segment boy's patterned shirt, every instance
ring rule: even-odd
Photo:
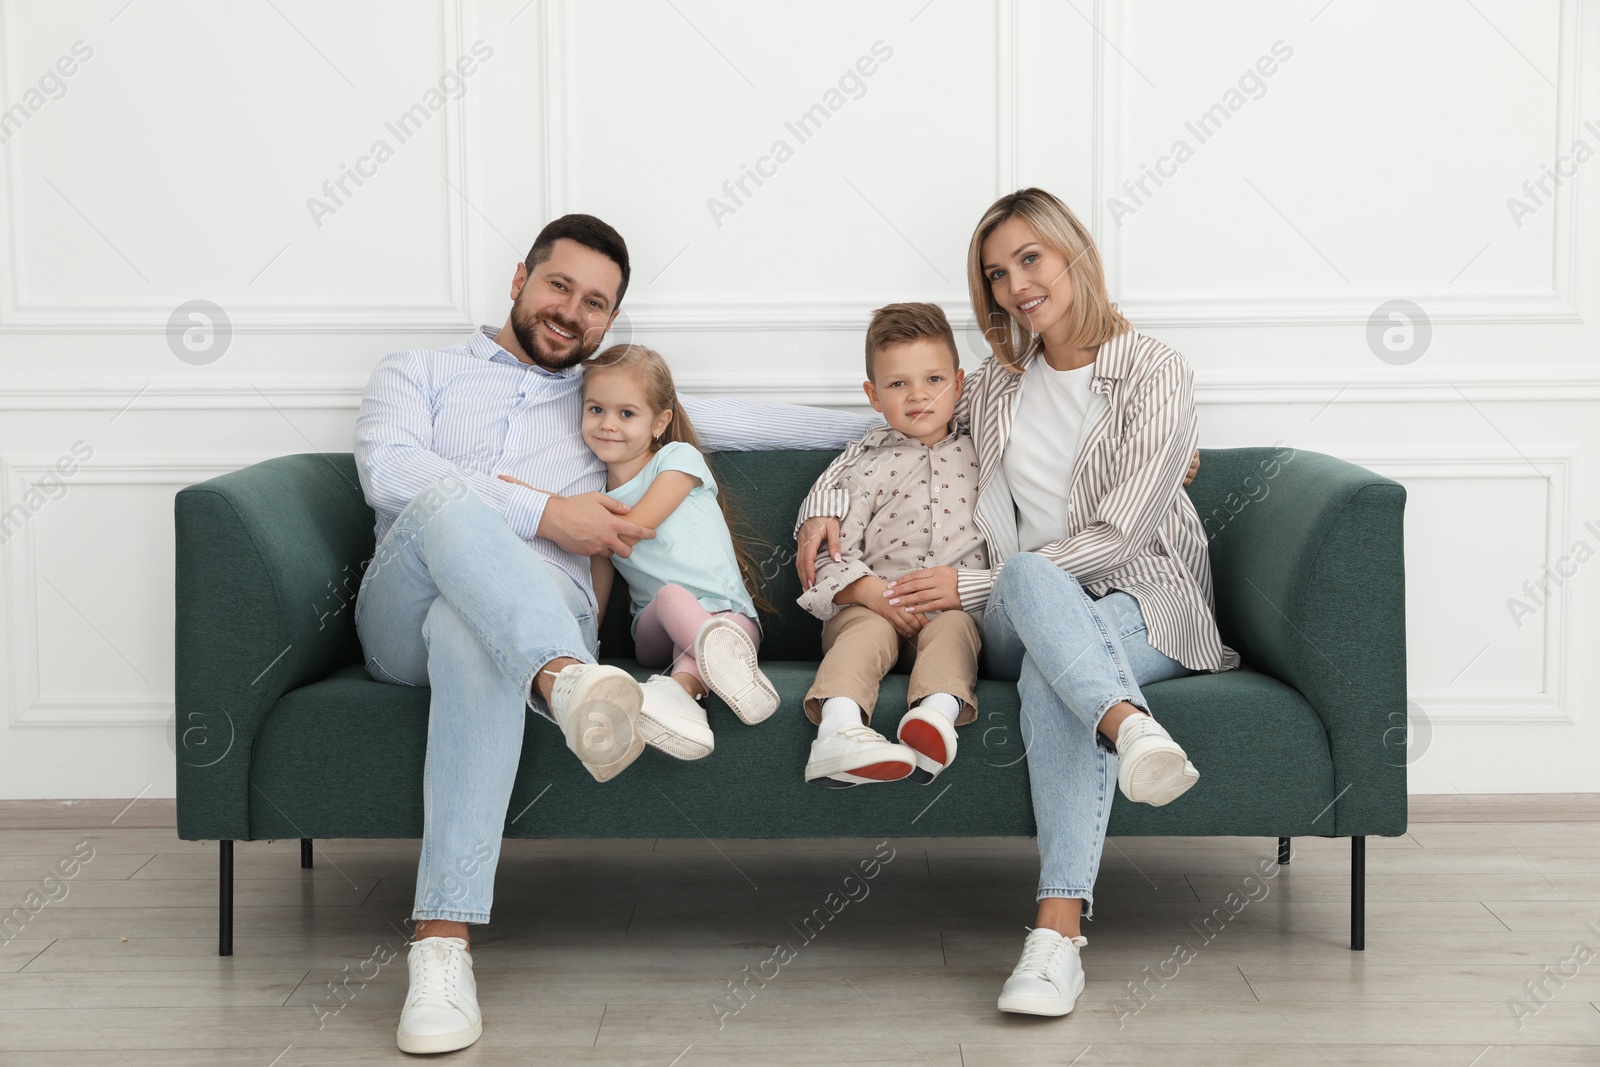
[[[798,599],[798,604],[823,621],[839,612],[833,596],[867,574],[890,580],[919,569],[941,566],[984,569],[990,565],[986,544],[974,521],[979,471],[978,454],[969,436],[952,432],[931,447],[886,426],[872,429],[860,442],[861,452],[843,474],[840,486],[848,492],[849,507],[841,523],[841,562],[835,562],[822,551],[817,558],[817,583]]]

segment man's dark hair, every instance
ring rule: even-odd
[[[568,214],[550,222],[541,230],[525,261],[525,265],[530,272],[550,258],[556,241],[563,238],[572,240],[611,259],[620,268],[621,280],[613,310],[620,305],[630,281],[630,264],[626,245],[620,234],[608,224],[594,216],[583,214]]]

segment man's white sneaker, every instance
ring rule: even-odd
[[[744,630],[726,619],[712,618],[703,623],[697,632],[694,647],[696,661],[708,687],[726,703],[745,724],[754,725],[770,717],[779,707],[779,696],[769,679],[759,669],[756,646]]]
[[[898,780],[911,774],[916,765],[916,753],[907,746],[890,742],[878,732],[864,725],[849,727],[813,741],[804,773],[807,784],[838,788],[867,783]]]
[[[677,681],[668,676],[655,675],[642,685],[643,700],[640,716],[640,726],[646,744],[680,760],[697,760],[710,755],[714,747],[714,737],[709,725],[705,709],[694,700]]]
[[[564,734],[567,744],[597,781],[607,781],[630,765],[644,749],[644,739],[638,723],[643,698],[640,684],[628,673],[614,666],[581,663],[567,666],[555,678],[550,701],[552,716]]]
[[[1123,794],[1131,801],[1162,806],[1178,798],[1198,781],[1199,773],[1186,756],[1184,749],[1175,742],[1164,728],[1147,714],[1140,713],[1127,717],[1120,726],[1116,742],[1118,757],[1118,784]]]
[[[900,722],[897,733],[898,741],[916,752],[916,766],[910,776],[912,780],[925,785],[931,783],[955,758],[957,750],[956,732],[950,718],[940,711],[918,707],[909,710]]]
[[[1079,950],[1087,941],[1083,936],[1068,938],[1053,930],[1038,928],[1028,933],[1019,963],[1005,983],[998,1000],[999,1011],[1048,1016],[1062,1016],[1071,1012],[1085,985]]]
[[[397,1047],[405,1053],[437,1053],[453,1051],[473,1045],[482,1035],[482,1018],[477,1001],[471,956],[462,938],[430,937],[411,943],[408,957],[410,985],[397,1031]]]

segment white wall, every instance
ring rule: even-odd
[[[1096,229],[1122,309],[1195,364],[1205,445],[1287,443],[1352,458],[1407,484],[1411,692],[1431,731],[1411,770],[1415,792],[1600,790],[1599,562],[1579,568],[1544,609],[1515,624],[1506,602],[1580,540],[1600,550],[1600,410],[1597,161],[1516,220],[1506,202],[1581,141],[1600,150],[1600,5],[1591,0],[1184,4],[1171,0],[822,3],[759,14],[730,0],[528,0],[238,4],[116,0],[50,5],[0,0],[1,102],[14,116],[0,147],[0,510],[18,502],[75,443],[93,454],[5,545],[0,797],[171,796],[172,496],[180,486],[273,454],[348,449],[361,385],[385,351],[456,341],[475,323],[503,320],[510,274],[544,220],[575,209],[618,225],[635,255],[626,329],[668,353],[687,388],[854,405],[864,313],[888,299],[936,299],[965,321],[964,247],[979,212],[1001,192],[1038,183],[1063,196]],[[1394,298],[1415,302],[1431,321],[1431,344],[1404,366],[1380,360],[1368,344],[1368,316]],[[222,307],[233,335],[184,362],[169,343],[169,316],[197,298]],[[728,209],[707,203],[782,140],[793,152]],[[428,90],[478,41],[480,60],[457,98],[430,112]],[[314,214],[307,200],[358,163],[368,176]],[[838,108],[804,144],[786,125],[817,103]],[[873,73],[831,100],[843,74],[878,46]],[[386,125],[419,102],[425,121],[402,142]],[[1135,196],[1120,187],[1157,163],[1171,176]],[[1228,118],[1203,141],[1187,127],[1215,104]],[[1271,75],[1229,94],[1277,44]],[[1193,157],[1161,163],[1182,138]],[[393,158],[361,164],[382,139]]]

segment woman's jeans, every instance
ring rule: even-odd
[[[1144,621],[1134,597],[1118,591],[1095,601],[1071,575],[1038,553],[1021,553],[1007,558],[987,601],[982,626],[985,673],[991,677],[1017,679],[1022,704],[1021,727],[1029,774],[1042,863],[1037,897],[1080,898],[1087,918],[1092,912],[1093,894],[1116,785],[1117,754],[1095,729],[1104,713],[1122,700],[1149,710],[1138,685],[1190,674],[1189,669],[1150,646]]]
[[[560,656],[593,663],[598,642],[591,596],[513,533],[502,516],[459,481],[444,479],[426,488],[401,514],[387,532],[361,584],[354,615],[369,675],[380,682],[432,688],[424,781],[424,826],[413,918],[489,922],[494,878],[536,670]]]

